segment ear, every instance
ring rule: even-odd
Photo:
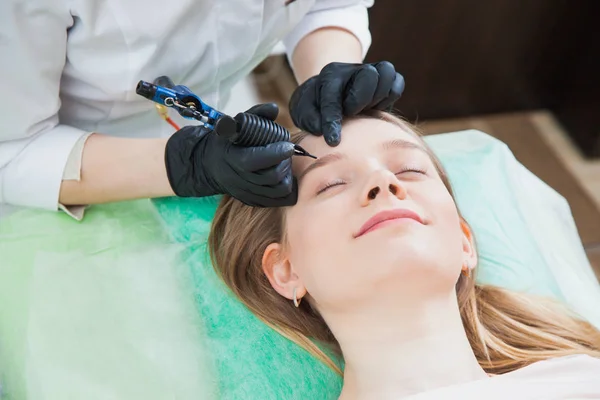
[[[477,264],[478,260],[477,254],[475,246],[474,237],[471,229],[469,225],[461,217],[461,228],[463,235],[462,239],[463,245],[463,270],[469,269],[464,272],[470,272],[474,269]]]
[[[306,294],[306,289],[298,275],[294,271],[289,260],[284,253],[283,246],[278,243],[271,243],[266,249],[262,258],[262,265],[263,271],[267,277],[272,287],[282,296],[290,300],[293,300],[294,289],[296,289],[296,297],[298,301]]]

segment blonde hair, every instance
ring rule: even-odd
[[[585,354],[600,358],[600,332],[587,322],[577,318],[557,302],[524,294],[515,293],[498,287],[477,285],[473,275],[467,278],[461,274],[456,284],[456,290],[462,320],[469,342],[480,365],[488,374],[503,374],[545,359],[576,354]],[[337,357],[342,357],[338,343],[319,313],[306,302],[301,302],[299,309],[272,288],[262,269],[262,256],[267,246],[273,242],[283,243],[285,239],[285,227],[284,210],[280,208],[252,208],[226,195],[217,209],[209,239],[210,253],[216,272],[237,297],[257,316],[265,323],[306,350],[340,374],[341,370],[325,350]],[[381,112],[369,112],[359,118],[378,118],[411,132],[429,149],[418,133],[415,127],[397,117]],[[437,157],[429,150],[430,156],[447,190],[454,197],[447,175]],[[298,143],[305,137],[305,133],[293,134],[293,142]]]

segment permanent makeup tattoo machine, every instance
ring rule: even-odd
[[[272,143],[284,141],[290,141],[290,134],[287,129],[271,120],[250,113],[242,112],[233,117],[216,110],[205,103],[187,87],[182,85],[175,85],[169,77],[161,76],[152,83],[141,80],[137,85],[136,90],[137,94],[162,106],[174,109],[184,118],[200,121],[201,125],[213,130],[216,134],[227,139],[234,144],[245,147],[263,146]],[[298,145],[294,145],[295,155],[317,158]]]

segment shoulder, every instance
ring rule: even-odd
[[[585,355],[572,355],[549,359],[537,362],[512,372],[480,380],[438,389],[422,393],[409,397],[404,400],[431,400],[443,398],[459,398],[463,400],[478,400],[482,398],[489,400],[532,400],[536,399],[555,400],[561,400],[579,398],[600,398],[600,359]]]
[[[596,381],[600,375],[600,358],[593,357],[585,354],[578,354],[553,358],[537,362],[521,369],[505,375],[524,378],[533,376],[538,377],[554,377],[558,379],[580,377],[582,380],[591,375]]]
[[[600,359],[582,354],[554,358],[537,362],[514,372],[498,377],[498,384],[511,383],[523,393],[529,395],[522,398],[536,398],[555,399],[590,398],[600,398]],[[516,390],[514,395],[518,397]]]
[[[591,356],[586,354],[575,354],[566,356],[552,358],[534,363],[515,372],[528,370],[529,369],[533,370],[537,369],[556,370],[561,370],[565,367],[571,367],[582,366],[593,368],[600,368],[600,358]]]

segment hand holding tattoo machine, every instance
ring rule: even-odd
[[[182,85],[175,85],[170,78],[163,76],[150,83],[142,80],[137,84],[136,93],[160,105],[174,109],[183,117],[187,119],[194,119],[200,121],[202,125],[212,130],[218,135],[227,139],[234,144],[243,147],[263,146],[272,143],[284,141],[290,141],[290,134],[287,129],[271,120],[249,113],[242,112],[233,117],[216,110],[205,103],[187,87]],[[296,155],[316,158],[298,145],[294,145]]]

